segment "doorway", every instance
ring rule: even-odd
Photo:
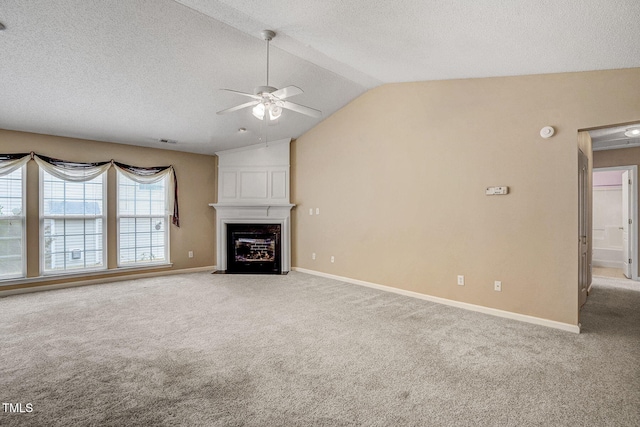
[[[593,168],[593,249],[592,262],[594,275],[638,280],[637,252],[638,234],[636,226],[638,206],[636,185],[637,175],[637,165],[632,165],[624,166],[597,168]]]

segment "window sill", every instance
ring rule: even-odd
[[[75,279],[102,276],[114,275],[125,272],[132,272],[153,270],[167,268],[171,268],[174,263],[163,263],[161,264],[151,264],[143,266],[133,266],[121,267],[96,271],[92,271],[80,273],[49,274],[36,277],[15,279],[10,279],[0,280],[0,287],[7,286],[29,284],[62,280],[67,279]]]

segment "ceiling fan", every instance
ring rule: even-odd
[[[283,108],[317,118],[323,117],[321,111],[286,100],[286,99],[303,93],[303,90],[296,86],[288,86],[282,89],[278,89],[269,85],[269,43],[276,35],[274,31],[268,30],[264,30],[260,33],[267,44],[266,86],[259,86],[255,88],[253,94],[238,91],[229,89],[220,89],[254,99],[253,100],[224,110],[218,111],[218,115],[234,112],[249,107],[253,107],[252,112],[254,116],[260,120],[274,120],[280,117]]]

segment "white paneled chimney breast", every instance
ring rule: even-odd
[[[290,138],[282,140],[235,149],[216,152],[218,159],[218,202],[209,205],[216,209],[216,237],[217,271],[226,271],[229,257],[234,255],[229,253],[227,226],[231,224],[279,224],[281,232],[279,257],[281,265],[281,272],[286,273],[290,270],[291,258],[291,242],[290,211],[296,205],[290,204]]]

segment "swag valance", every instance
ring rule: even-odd
[[[141,167],[129,165],[111,160],[102,162],[90,163],[71,162],[32,153],[0,154],[0,176],[8,174],[18,169],[32,159],[37,163],[39,167],[56,177],[63,180],[77,182],[89,181],[103,174],[112,166],[133,181],[142,184],[151,184],[168,177],[167,199],[172,218],[172,223],[179,228],[178,187],[177,180],[173,166]]]
[[[31,153],[20,153],[18,154],[0,154],[0,176],[6,175],[11,173],[20,168],[25,164],[31,159]]]

